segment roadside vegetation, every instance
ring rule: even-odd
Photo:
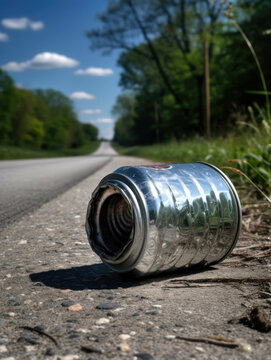
[[[0,145],[0,159],[3,160],[26,159],[43,158],[57,157],[70,156],[74,156],[85,155],[93,153],[98,147],[100,143],[99,141],[97,141],[75,148],[66,149],[60,150],[49,150],[35,149],[18,147],[6,145]]]
[[[101,24],[100,28],[90,30],[88,34],[92,48],[105,51],[122,50],[118,62],[121,69],[120,84],[124,91],[118,98],[112,112],[116,118],[114,138],[115,148],[122,154],[146,157],[158,161],[175,162],[206,161],[222,167],[232,175],[238,177],[238,182],[251,182],[270,202],[271,186],[271,120],[269,103],[271,84],[271,54],[270,49],[271,29],[270,22],[271,4],[270,0],[238,0],[230,2],[225,0],[155,0],[147,2],[140,0],[116,0],[109,3],[107,10],[99,17]]]
[[[0,159],[7,159],[37,157],[60,156],[87,154],[97,148],[98,129],[92,125],[80,123],[77,118],[70,99],[60,92],[51,89],[47,90],[33,90],[33,91],[17,88],[10,76],[0,69]]]

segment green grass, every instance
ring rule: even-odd
[[[91,144],[85,145],[81,147],[72,149],[54,150],[36,150],[12,146],[0,145],[0,159],[3,160],[26,159],[45,158],[71,156],[87,155],[93,152],[97,149],[100,144],[98,141]]]
[[[242,136],[230,136],[226,138],[216,138],[210,141],[195,137],[194,139],[186,140],[181,142],[173,141],[167,143],[147,146],[122,147],[114,144],[114,148],[119,154],[129,156],[136,156],[153,160],[157,162],[168,163],[183,163],[199,161],[207,162],[223,169],[233,181],[238,188],[245,188],[244,192],[247,193],[247,184],[253,185],[258,192],[258,196],[264,196],[270,203],[271,185],[271,137],[269,131],[260,131],[261,127],[258,127],[258,134],[248,131],[243,133]]]
[[[181,163],[199,161],[208,162],[218,166],[225,165],[225,161],[230,159],[239,157],[241,145],[245,146],[245,142],[243,138],[230,137],[226,139],[222,138],[218,138],[209,141],[195,137],[196,138],[180,142],[174,141],[166,143],[147,146],[122,147],[114,144],[114,148],[122,155],[135,156],[146,158],[156,161],[170,163]]]

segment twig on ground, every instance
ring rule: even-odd
[[[233,339],[229,339],[222,337],[218,337],[216,338],[211,336],[205,337],[199,337],[183,336],[179,335],[175,338],[182,340],[193,342],[198,342],[216,345],[224,347],[235,348],[239,347],[239,343],[238,343]]]
[[[254,277],[242,278],[219,277],[215,278],[209,278],[189,279],[185,279],[181,278],[173,279],[170,280],[162,287],[166,289],[172,288],[187,287],[200,287],[201,284],[206,284],[210,283],[215,284],[224,283],[222,284],[239,283],[253,283],[270,282],[271,278]],[[180,285],[182,286],[178,286],[178,282]]]
[[[19,328],[23,329],[33,332],[35,332],[50,339],[56,346],[59,346],[57,341],[50,335],[39,329],[28,326],[22,326]]]

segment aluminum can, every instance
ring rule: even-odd
[[[241,224],[241,207],[237,192],[228,177],[219,169],[209,164],[203,163],[185,163],[131,167],[125,166],[104,177],[94,191],[88,206],[86,222],[86,230],[91,247],[110,268],[118,272],[133,272],[139,275],[150,274],[184,268],[208,266],[219,262],[229,255],[236,243],[239,235]]]

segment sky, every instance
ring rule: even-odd
[[[109,139],[113,137],[114,120],[111,114],[111,110],[117,96],[121,90],[118,86],[120,68],[116,65],[118,52],[103,56],[101,51],[90,51],[90,42],[86,35],[86,31],[99,26],[97,15],[106,9],[108,0],[0,0],[0,67],[10,75],[18,87],[29,89],[52,89],[60,91],[73,100],[75,110],[80,121],[86,123],[91,123],[99,128],[99,136]]]

